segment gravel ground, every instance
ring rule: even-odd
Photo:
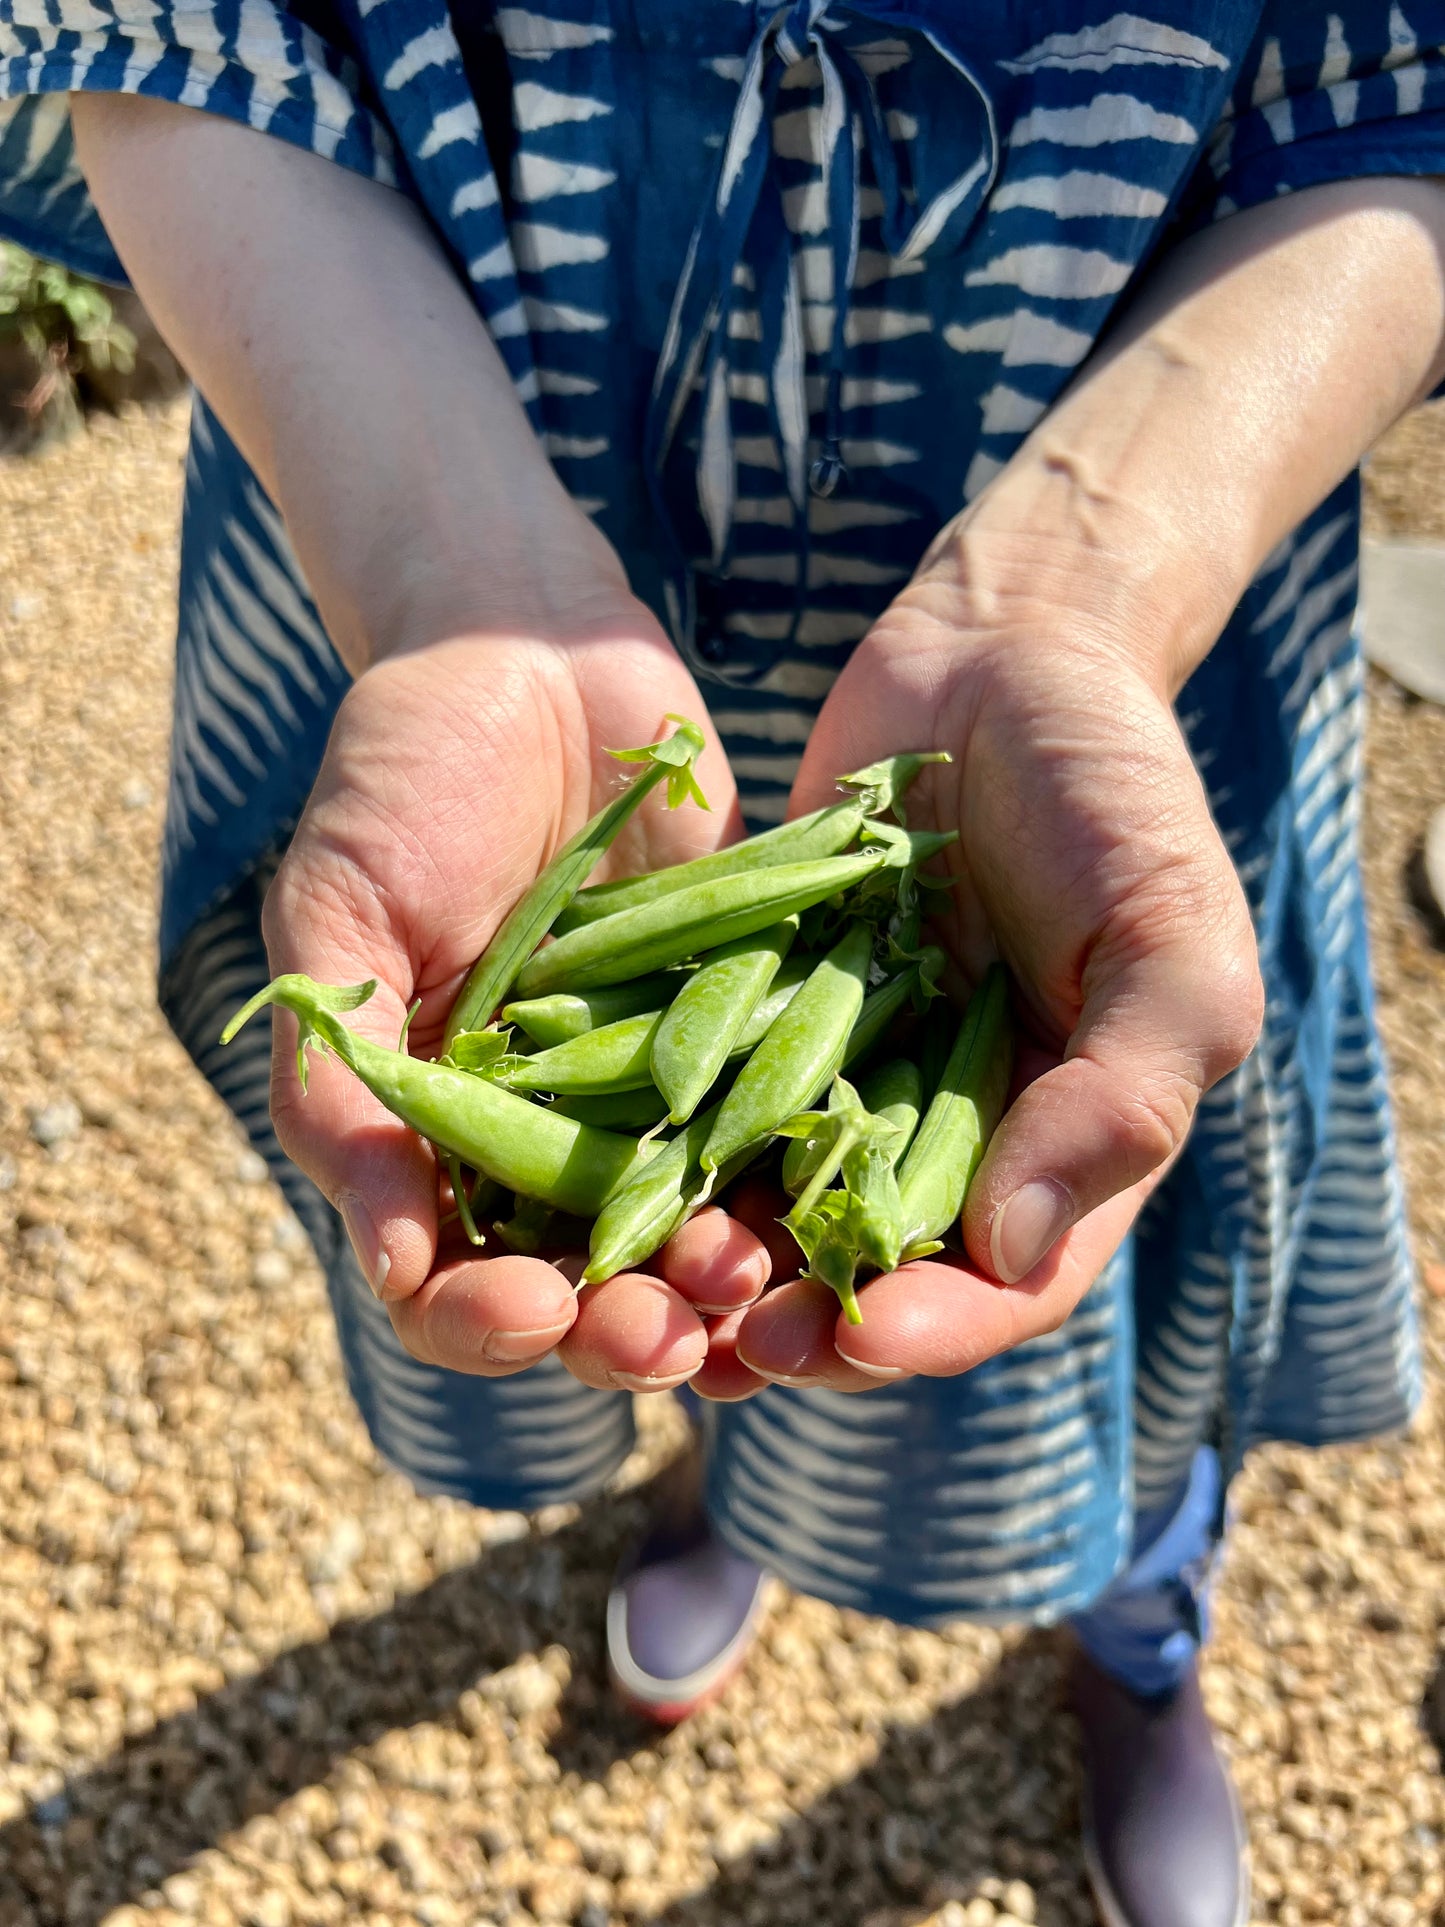
[[[0,1927],[184,1922],[452,1927],[539,1922],[977,1927],[1085,1923],[1071,1748],[1052,1636],[928,1635],[792,1598],[778,1611],[744,1680],[686,1730],[660,1739],[612,1710],[600,1688],[599,1617],[609,1569],[679,1431],[671,1407],[648,1410],[644,1446],[602,1504],[527,1520],[417,1498],[377,1463],[343,1392],[320,1280],[292,1219],[153,1009],[151,979],[183,413],[101,423],[52,455],[0,469],[0,1257],[6,1279],[0,1345]],[[1255,1843],[1258,1921],[1443,1927],[1445,1430],[1438,1395],[1410,1441],[1322,1454],[1262,1451],[1242,1479],[1206,1684],[1235,1759]],[[1367,837],[1378,966],[1421,1256],[1445,1291],[1445,950],[1413,896],[1427,811],[1445,798],[1445,715],[1376,685]],[[1421,425],[1377,465],[1371,504],[1378,527],[1400,526]],[[1442,1377],[1445,1301],[1426,1299],[1432,1380]]]

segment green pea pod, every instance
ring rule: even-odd
[[[1013,1040],[1005,972],[992,964],[966,1008],[936,1090],[898,1175],[903,1215],[903,1258],[925,1255],[960,1216],[970,1184],[1003,1111],[1012,1070]]]
[[[558,937],[589,922],[652,902],[698,884],[751,873],[789,863],[811,861],[843,852],[855,839],[867,815],[861,800],[850,799],[700,858],[665,869],[614,880],[581,890],[551,928]]]
[[[718,1190],[752,1162],[754,1148],[737,1155],[715,1173],[705,1175],[699,1160],[719,1108],[716,1104],[693,1119],[659,1154],[611,1197],[594,1221],[583,1283],[598,1282],[646,1261]]]
[[[583,926],[538,951],[524,967],[516,983],[521,997],[539,996],[557,989],[577,990],[621,982],[751,934],[859,883],[883,864],[881,851],[848,856],[836,856],[703,883]]]
[[[597,1216],[592,1231],[583,1283],[599,1282],[644,1261],[658,1249],[687,1216],[689,1189],[701,1188],[700,1158],[718,1108],[714,1107],[698,1116],[624,1185],[619,1186]]]
[[[899,1057],[883,1063],[858,1083],[860,1097],[869,1112],[892,1123],[899,1132],[899,1139],[892,1152],[894,1166],[900,1163],[916,1131],[922,1111],[922,1091],[921,1074],[916,1064],[907,1058]]]
[[[571,1095],[607,1095],[644,1089],[653,1083],[649,1057],[664,1014],[658,1012],[623,1019],[528,1056],[502,1056],[485,1073],[508,1090]]]
[[[812,1104],[838,1070],[863,1001],[872,953],[872,930],[862,923],[851,926],[817,966],[742,1068],[720,1111],[702,1156],[703,1170],[714,1171],[741,1152],[764,1144],[781,1123]]]
[[[449,1016],[443,1039],[444,1051],[457,1034],[484,1026],[511,986],[518,971],[651,789],[666,780],[670,808],[690,799],[707,808],[692,771],[705,743],[698,726],[677,717],[668,717],[679,725],[669,738],[636,749],[609,751],[617,760],[648,765],[621,795],[609,802],[562,848],[505,918],[467,978]]]
[[[557,1107],[569,1117],[626,1129],[667,1118],[667,1102],[652,1085],[589,1098],[560,1095]],[[746,1057],[785,1010],[818,958],[788,958],[765,995],[758,1000],[728,1053],[728,1060]],[[573,1005],[596,1016],[615,1009],[609,1000],[633,986],[620,983],[606,990],[583,990],[574,996],[541,996],[532,1002],[507,1005],[507,1011],[521,1030],[534,1020],[539,1029],[551,1029],[551,1015],[534,1019],[534,1011]],[[667,987],[667,996],[689,981],[685,971],[665,971],[642,982]],[[662,1016],[653,993],[639,1000],[648,1007],[640,1013],[620,1008],[617,1017],[606,1017],[609,1024],[623,1016]],[[553,1034],[549,1048],[604,1026],[587,1024],[574,1031]],[[646,1100],[641,1109],[637,1098]]]
[[[226,1044],[260,1007],[277,1004],[292,1011],[299,1020],[297,1063],[303,1092],[306,1085],[308,1047],[332,1051],[388,1109],[440,1149],[513,1191],[580,1216],[594,1216],[608,1196],[648,1157],[633,1138],[588,1127],[504,1090],[482,1076],[387,1049],[349,1031],[339,1017],[365,1004],[376,988],[375,980],[351,988],[329,987],[299,973],[280,976],[249,1001],[226,1025],[221,1041]]]
[[[794,915],[757,933],[739,938],[704,957],[692,977],[660,1020],[651,1041],[651,1079],[669,1100],[671,1122],[680,1124],[690,1118],[723,1069],[749,1016],[770,986],[797,933],[798,919]]]
[[[847,849],[868,819],[898,808],[902,795],[925,764],[951,761],[945,752],[905,754],[889,758],[838,780],[840,787],[856,792],[848,799],[685,864],[581,889],[551,927],[557,937],[598,918],[647,903],[698,883],[836,854]]]
[[[779,969],[770,986],[748,1016],[732,1047],[730,1058],[748,1055],[787,1007],[818,961],[816,956],[790,956]]]
[[[547,1049],[629,1017],[662,1012],[687,980],[687,972],[676,970],[658,973],[629,982],[579,993],[556,993],[545,997],[508,1002],[502,1013],[503,1021],[520,1029],[537,1044]]]
[[[551,1108],[557,1113],[597,1127],[630,1133],[645,1131],[665,1120],[668,1108],[666,1101],[654,1086],[650,1086],[632,1091],[590,1096],[559,1096]]]

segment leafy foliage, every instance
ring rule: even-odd
[[[133,331],[118,318],[111,296],[97,283],[7,243],[0,243],[0,352],[4,357],[13,405],[23,412],[32,434],[73,425],[82,415],[81,385],[91,376],[132,373],[138,345]]]

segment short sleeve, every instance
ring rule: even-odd
[[[360,70],[346,50],[271,0],[0,0],[0,236],[80,271],[117,282],[125,279],[74,157],[67,96],[78,91],[137,93],[216,113],[272,134],[390,185],[396,179],[393,146],[387,127],[366,101]]]
[[[1229,105],[1212,134],[1186,210],[1192,224],[1217,218],[1300,188],[1367,175],[1445,173],[1445,4],[1440,0],[1337,0],[1333,8],[1291,0],[1266,0],[1256,36],[1240,69]]]

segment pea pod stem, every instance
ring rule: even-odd
[[[607,752],[620,760],[648,765],[623,793],[608,803],[560,850],[505,918],[468,976],[448,1018],[443,1040],[444,1051],[458,1034],[484,1025],[505,995],[526,960],[643,800],[657,784],[667,781],[669,807],[676,807],[687,797],[707,807],[691,770],[705,744],[697,725],[672,716],[678,726],[668,738],[642,748]]]
[[[226,1044],[261,1007],[274,1004],[292,1011],[299,1020],[298,1071],[304,1092],[308,1048],[331,1050],[394,1115],[448,1154],[514,1191],[579,1216],[594,1216],[614,1188],[631,1174],[644,1156],[634,1139],[576,1122],[503,1090],[484,1077],[381,1047],[347,1029],[340,1016],[364,1005],[376,988],[375,980],[349,989],[323,985],[301,974],[278,976],[228,1022],[221,1039]]]
[[[890,1142],[890,1162],[895,1165],[901,1161],[917,1127],[921,1111],[921,1075],[916,1065],[906,1058],[895,1058],[881,1065],[860,1082],[857,1093],[864,1110],[896,1127],[898,1137]],[[784,1190],[795,1199],[803,1194],[828,1147],[831,1134],[822,1116],[805,1136],[793,1134],[783,1159],[782,1178]]]

